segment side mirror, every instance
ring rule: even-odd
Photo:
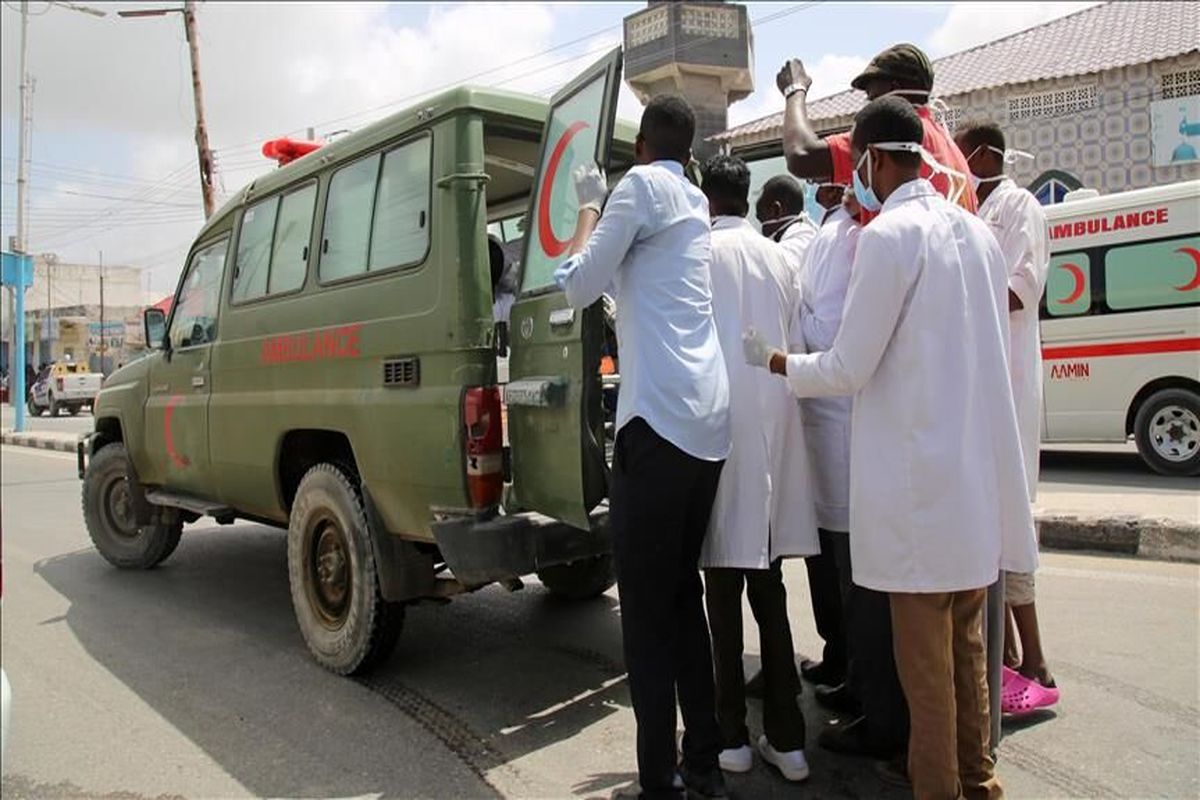
[[[164,311],[158,308],[149,308],[144,311],[143,323],[146,346],[151,349],[160,349],[164,347],[166,332],[166,316]]]

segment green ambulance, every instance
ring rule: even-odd
[[[398,638],[407,606],[499,583],[513,589],[535,572],[550,592],[575,600],[599,595],[614,583],[607,515],[608,468],[600,366],[605,335],[603,308],[570,309],[551,279],[573,233],[576,207],[570,172],[593,158],[616,177],[633,162],[633,128],[614,122],[622,53],[617,48],[549,100],[468,86],[447,91],[309,153],[252,182],[207,221],[190,249],[170,313],[148,308],[144,322],[150,354],[108,377],[95,406],[95,428],[78,447],[84,518],[99,554],[119,568],[146,569],[163,562],[177,546],[183,526],[207,516],[222,524],[248,520],[287,529],[287,564],[294,610],[305,641],[318,662],[340,675],[362,672],[386,657]],[[496,324],[490,231],[522,254],[507,323]]]

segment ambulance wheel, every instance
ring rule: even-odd
[[[35,402],[32,396],[30,396],[27,403],[27,408],[30,415],[34,417],[40,416],[41,410]]]
[[[382,600],[368,519],[358,484],[351,471],[325,462],[309,469],[299,484],[289,519],[287,560],[292,601],[297,621],[308,648],[317,662],[334,673],[345,675],[365,672],[384,661],[393,649],[403,625],[405,606]]]
[[[48,409],[50,417],[55,417],[59,416],[60,406],[53,394],[49,394],[49,405]]]
[[[81,406],[77,404],[67,406],[68,412],[70,416],[77,416],[81,409]]]
[[[103,446],[89,461],[83,482],[82,503],[85,522],[91,540],[102,557],[116,567],[130,569],[149,569],[164,561],[177,548],[182,532],[182,522],[174,509],[155,507],[152,524],[139,525],[135,518],[133,502],[128,482],[126,446],[118,442]]]
[[[1181,388],[1170,388],[1156,392],[1143,402],[1136,415],[1134,425],[1135,441],[1140,455],[1151,468],[1160,474],[1178,476],[1200,475],[1200,395],[1193,391]]]
[[[552,595],[566,600],[577,601],[591,599],[600,595],[613,585],[616,579],[612,556],[608,554],[564,564],[551,566],[538,571],[538,578]]]

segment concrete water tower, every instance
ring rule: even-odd
[[[717,151],[718,147],[705,141],[706,137],[727,129],[727,111],[730,104],[751,95],[753,88],[753,40],[746,9],[742,5],[715,0],[711,2],[649,2],[647,8],[624,18],[624,72],[626,81],[642,103],[661,93],[673,93],[683,95],[694,108],[697,120],[696,138],[693,147],[697,159],[701,160]]]

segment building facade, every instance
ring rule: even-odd
[[[32,365],[67,359],[87,363],[93,370],[108,373],[143,349],[141,329],[141,312],[152,300],[144,288],[143,272],[140,268],[116,265],[104,266],[103,306],[101,306],[100,269],[99,265],[62,263],[50,256],[41,255],[34,258],[34,281],[25,296],[25,314],[26,359]],[[0,370],[8,371],[13,358],[14,324],[14,300],[7,288],[3,294],[0,328]]]
[[[946,105],[943,119],[949,130],[968,119],[992,120],[1003,128],[1009,147],[1030,153],[1033,159],[1020,158],[1008,167],[1008,173],[1047,204],[1061,201],[1066,192],[1082,186],[1110,193],[1200,178],[1200,39],[1196,34],[1200,3],[1123,2],[1100,5],[1005,38],[934,61],[934,97]],[[783,120],[778,114],[734,128],[715,137],[727,149],[755,160],[778,156]],[[809,118],[821,136],[848,130],[866,98],[862,92],[851,90],[810,102]]]

